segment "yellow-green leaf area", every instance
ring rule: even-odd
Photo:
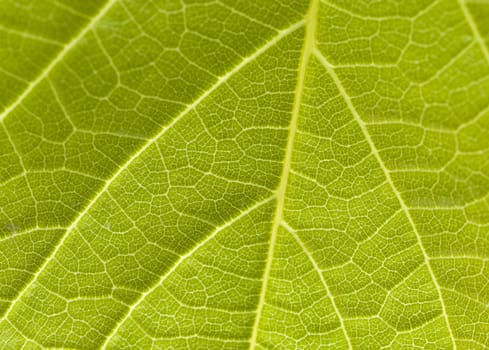
[[[4,0],[0,2],[0,306],[0,349],[433,349],[489,349],[489,130],[489,2],[482,0],[409,0],[405,1],[273,0],[89,0]]]

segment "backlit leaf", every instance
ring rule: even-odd
[[[489,349],[489,3],[485,0],[89,0],[1,0],[0,5],[0,333],[0,349]]]

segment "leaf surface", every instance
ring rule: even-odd
[[[0,109],[0,348],[147,349],[489,349],[489,144],[485,135],[489,130],[489,3],[479,0],[359,1],[317,0],[128,1],[4,0],[0,4]]]

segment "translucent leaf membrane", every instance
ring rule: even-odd
[[[489,349],[489,144],[485,135],[489,129],[489,4],[478,0],[369,1],[303,0],[217,1],[4,1],[0,3],[0,349],[152,349]]]

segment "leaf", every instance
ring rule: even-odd
[[[42,348],[99,349],[489,349],[489,144],[485,135],[489,130],[489,4],[483,0],[354,1],[316,0],[127,1],[7,0],[0,2],[0,205],[0,331],[1,349]]]

